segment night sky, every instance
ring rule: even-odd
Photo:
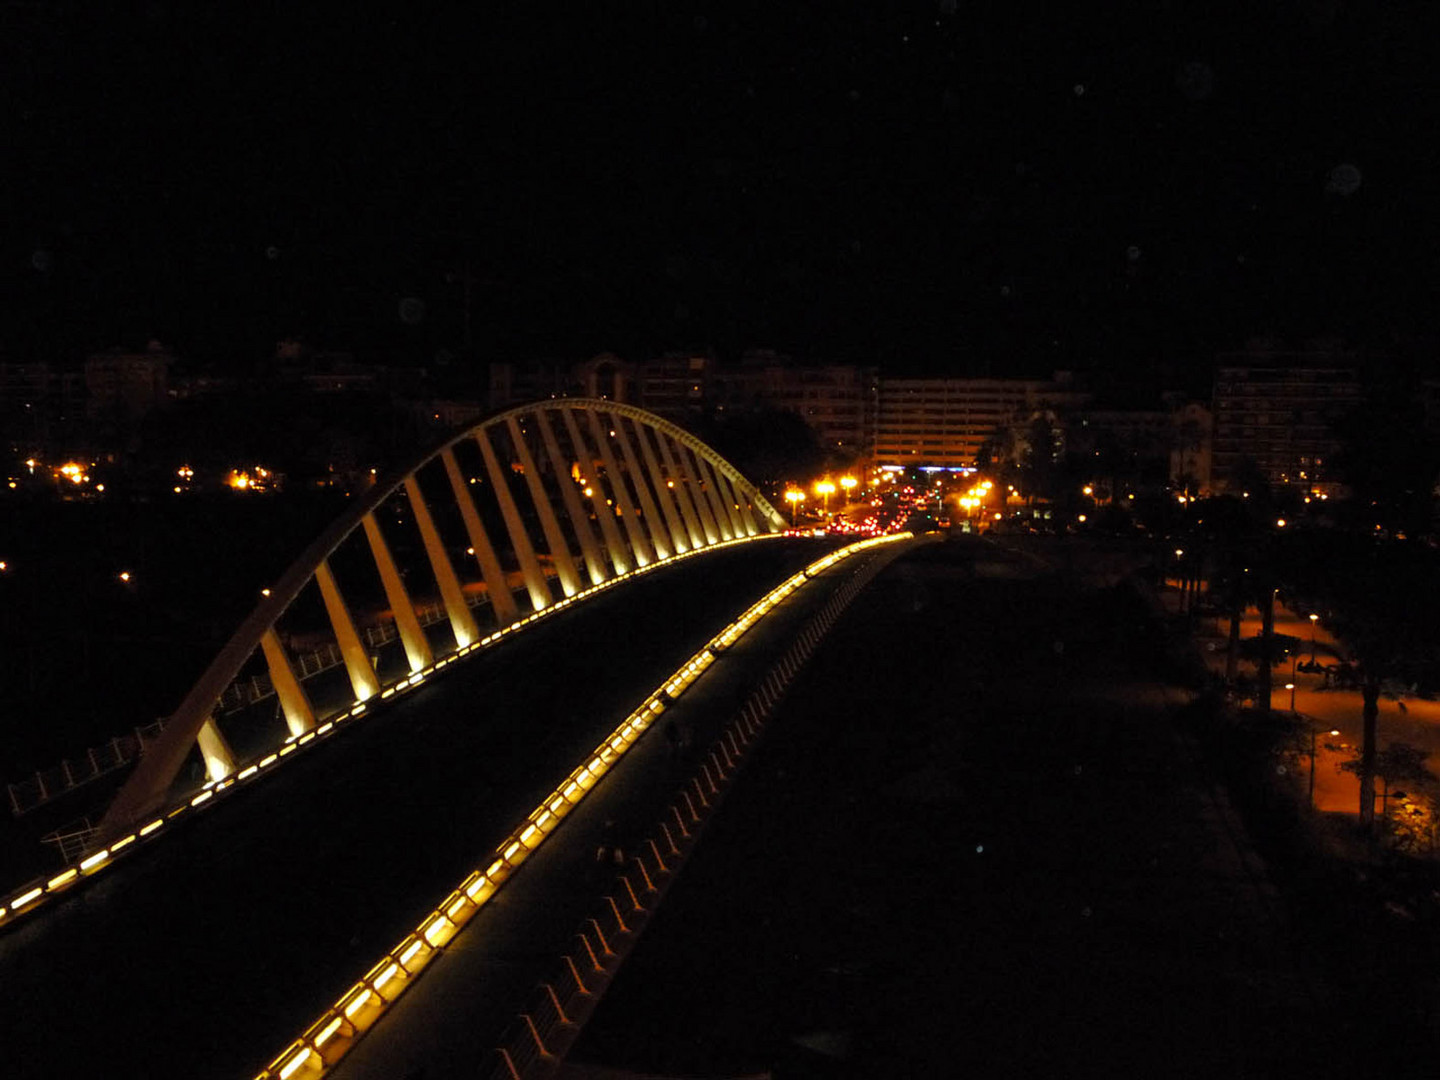
[[[1440,152],[1440,19],[1433,3],[1036,2],[669,4],[560,3],[435,5],[449,15],[327,5],[153,3],[8,3],[0,11],[5,189],[2,357],[68,360],[94,348],[159,339],[193,360],[241,366],[267,356],[283,335],[370,359],[426,360],[464,352],[467,279],[473,361],[618,353],[637,359],[668,348],[772,346],[809,359],[875,362],[894,372],[1014,373],[1200,362],[1257,334],[1337,335],[1362,345],[1436,333],[1440,262],[1434,207]]]

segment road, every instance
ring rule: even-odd
[[[765,590],[833,544],[784,538],[713,553],[650,574],[457,666],[309,754],[176,830],[172,836],[0,937],[0,981],[6,987],[0,1034],[6,1078],[96,1075],[163,1077],[251,1076],[493,850],[497,842],[659,681]]]

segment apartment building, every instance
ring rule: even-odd
[[[1051,380],[976,378],[879,378],[872,462],[876,465],[956,467],[974,465],[978,451],[1003,426],[1049,410],[1068,410],[1084,404],[1089,395],[1075,386],[1068,373],[1058,373]]]
[[[1359,356],[1332,349],[1290,350],[1256,344],[1244,352],[1217,356],[1214,390],[1213,472],[1217,490],[1226,490],[1253,465],[1273,488],[1303,484],[1306,491],[1331,493],[1339,489],[1331,464],[1339,445],[1332,425],[1360,401]]]

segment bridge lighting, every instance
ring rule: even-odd
[[[372,985],[377,992],[381,991],[388,982],[398,973],[400,969],[398,964],[392,962],[380,975],[376,977]]]
[[[321,1047],[338,1031],[342,1024],[342,1018],[336,1017],[315,1037],[314,1044],[317,1048]]]
[[[307,1047],[302,1047],[299,1051],[286,1065],[281,1068],[279,1075],[281,1080],[289,1080],[310,1058],[312,1051]]]
[[[43,895],[43,889],[39,887],[35,887],[28,891],[13,898],[10,902],[10,907],[12,911],[17,910],[26,904]]]

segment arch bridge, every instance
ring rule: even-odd
[[[632,406],[601,399],[561,398],[511,408],[477,423],[370,490],[311,544],[271,587],[183,699],[109,808],[92,843],[107,844],[156,814],[200,767],[206,791],[244,777],[366,708],[366,703],[421,682],[430,672],[540,616],[650,567],[716,546],[778,534],[784,520],[757,489],[716,452],[672,422]],[[272,690],[279,704],[269,724],[226,707],[244,685]]]

